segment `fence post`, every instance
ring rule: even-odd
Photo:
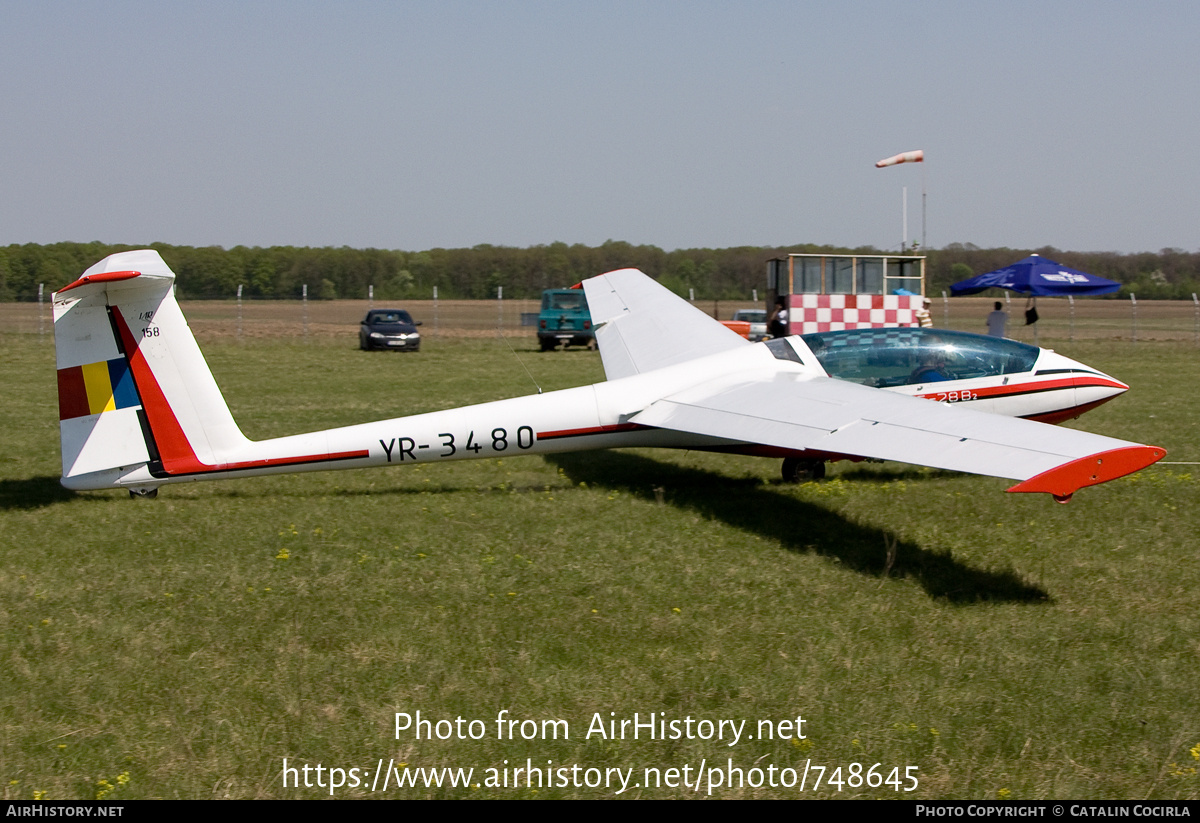
[[[433,290],[434,336],[438,336],[438,287],[434,284]]]
[[[1132,324],[1131,339],[1132,343],[1136,344],[1137,340],[1137,308],[1136,295],[1132,292],[1130,293],[1131,303],[1131,320]]]
[[[237,340],[240,344],[242,340],[243,328],[243,309],[242,305],[243,289],[243,285],[239,284],[237,288]]]
[[[44,335],[44,309],[43,305],[44,287],[44,283],[39,283],[38,288],[38,332],[39,336]]]
[[[503,329],[503,286],[497,286],[497,303],[498,311],[497,328]]]
[[[305,343],[308,343],[309,331],[308,298],[308,288],[307,284],[302,284],[302,291],[303,331]]]
[[[369,311],[373,306],[373,284],[368,284],[368,305]]]
[[[1075,307],[1073,295],[1068,295],[1069,305],[1069,339],[1072,344],[1074,341],[1074,329]]]
[[[942,290],[943,308],[943,327],[949,329],[950,325],[949,314],[949,299],[946,291]]]
[[[1194,343],[1200,344],[1200,298],[1197,297],[1197,293],[1193,292],[1192,297],[1194,305]]]

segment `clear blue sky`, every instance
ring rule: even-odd
[[[52,2],[0,1],[0,244],[65,240],[203,245],[341,245],[406,249],[618,240],[676,248],[810,242],[895,247],[901,239],[901,187],[909,187],[909,239],[919,239],[922,170],[928,190],[928,243],[1123,251],[1200,248],[1200,9],[1195,1],[821,2]],[[876,159],[920,147],[928,163],[877,170]]]

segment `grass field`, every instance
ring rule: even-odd
[[[705,454],[639,451],[506,459],[164,487],[157,501],[133,501],[117,492],[70,493],[60,488],[53,343],[28,329],[0,335],[0,373],[7,388],[0,459],[0,662],[0,780],[5,798],[297,798],[330,796],[329,788],[284,786],[284,766],[346,770],[333,797],[612,797],[620,786],[611,769],[634,770],[624,797],[706,797],[720,767],[715,797],[1200,798],[1200,475],[1194,465],[1161,465],[1079,494],[1064,507],[1044,495],[1006,495],[1004,481],[896,465],[834,466],[824,484],[780,485],[777,461]],[[280,339],[230,333],[227,320],[185,307],[234,413],[249,437],[260,438],[525,394],[533,385],[506,346],[494,339],[430,335],[419,355],[356,352],[354,330]],[[1172,343],[1093,341],[1056,348],[1131,383],[1132,391],[1071,425],[1168,448],[1168,461],[1200,461],[1194,406],[1200,355],[1185,334]],[[594,718],[619,721],[653,713],[669,721],[747,721],[741,739],[656,739],[587,735]],[[514,340],[518,354],[546,391],[603,379],[598,355],[581,351],[541,355],[528,334]],[[469,787],[370,787],[379,761],[418,783],[433,768],[475,769]],[[463,719],[480,739],[417,739],[411,728],[397,733],[395,714],[419,712],[428,721]],[[539,789],[512,775],[527,766],[567,770]],[[521,724],[500,740],[496,720],[502,711]],[[806,788],[768,785],[801,774],[808,763]]]

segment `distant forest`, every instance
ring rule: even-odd
[[[501,286],[505,298],[537,298],[543,289],[567,286],[612,269],[635,266],[683,296],[692,288],[697,299],[748,300],[754,288],[764,297],[766,260],[792,253],[869,254],[887,253],[873,248],[851,249],[813,245],[664,251],[656,246],[610,241],[595,247],[557,243],[520,248],[486,245],[457,249],[433,249],[415,252],[373,249],[291,247],[196,247],[153,244],[176,274],[179,295],[188,298],[231,298],[240,283],[247,298],[298,298],[305,284],[312,299],[364,298],[370,285],[379,300],[428,299],[436,285],[440,299],[493,299]],[[1119,298],[1131,292],[1144,299],[1188,299],[1200,289],[1200,253],[1166,248],[1157,253],[1072,252],[1046,247],[1038,249],[981,248],[956,242],[938,250],[927,250],[927,293],[937,296],[958,280],[1008,265],[1034,252],[1066,265],[1123,283]],[[87,268],[109,254],[145,246],[66,242],[47,245],[29,244],[0,247],[0,300],[36,300],[39,282],[45,284],[47,295],[77,278]]]

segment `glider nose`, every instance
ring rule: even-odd
[[[1064,387],[1070,386],[1074,392],[1074,407],[1072,416],[1076,416],[1120,395],[1130,389],[1129,385],[1088,365],[1048,350],[1044,350],[1037,362],[1036,375],[1043,380],[1052,381]]]

